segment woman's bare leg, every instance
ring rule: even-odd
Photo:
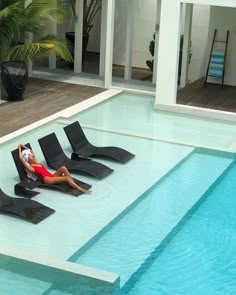
[[[91,192],[91,190],[88,190],[84,189],[75,183],[70,173],[66,167],[67,166],[61,166],[54,174],[55,177],[67,177],[67,180],[66,180],[70,185],[78,190],[82,191],[83,192]]]
[[[67,166],[62,166],[58,169],[57,170],[54,174],[56,176],[62,176],[64,174],[66,176],[70,176],[72,178],[70,173],[66,167]]]
[[[43,182],[49,184],[55,184],[59,183],[66,182],[71,186],[76,189],[82,192],[87,193],[91,192],[91,190],[88,190],[81,187],[75,183],[71,176],[55,176],[53,177],[44,177]]]

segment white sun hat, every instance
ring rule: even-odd
[[[22,158],[27,162],[28,162],[28,158],[31,153],[32,152],[28,149],[26,149],[22,151]]]

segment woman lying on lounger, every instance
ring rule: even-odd
[[[72,187],[84,193],[88,193],[92,191],[84,189],[75,183],[69,172],[65,166],[60,167],[57,171],[53,174],[46,169],[43,165],[38,162],[35,155],[33,151],[22,144],[18,145],[19,154],[19,158],[24,166],[29,172],[36,173],[40,175],[41,175],[42,179],[45,184],[55,184],[59,183],[66,182]],[[24,148],[23,150],[21,149]]]

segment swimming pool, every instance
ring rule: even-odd
[[[14,165],[9,152],[15,148],[19,142],[30,142],[40,161],[44,161],[37,139],[51,132],[55,131],[66,153],[70,155],[71,150],[63,129],[64,125],[79,119],[88,138],[96,145],[116,145],[127,149],[136,154],[135,158],[125,165],[103,160],[98,160],[116,170],[109,177],[101,181],[95,180],[85,176],[79,176],[80,179],[93,185],[93,192],[91,196],[86,195],[76,198],[59,193],[40,189],[41,194],[34,199],[56,209],[56,213],[35,227],[23,221],[6,216],[0,215],[0,226],[1,232],[0,243],[7,247],[13,246],[29,253],[35,253],[63,261],[69,260],[75,262],[86,263],[85,252],[102,241],[103,234],[111,232],[121,222],[125,228],[130,224],[131,232],[138,234],[130,241],[137,241],[142,234],[145,238],[148,226],[158,227],[158,234],[152,238],[153,229],[148,237],[147,248],[141,250],[142,255],[138,258],[124,252],[123,260],[118,255],[112,263],[107,259],[108,271],[116,272],[121,275],[121,285],[124,291],[129,293],[132,287],[138,285],[137,278],[140,273],[140,267],[156,249],[169,237],[169,233],[188,215],[189,210],[207,194],[232,167],[234,160],[234,154],[203,149],[199,149],[195,147],[201,145],[214,147],[227,150],[235,141],[234,124],[216,121],[199,119],[161,113],[152,113],[153,97],[122,94],[116,97],[77,115],[57,120],[41,127],[1,145],[0,155],[1,163],[9,168],[1,177],[1,188],[9,194],[13,196],[13,186],[18,180]],[[137,223],[122,221],[127,218],[137,220],[137,216],[142,216],[142,220],[149,215],[155,218],[147,220],[146,228],[138,227],[142,232],[131,230],[137,228]],[[130,235],[128,231],[121,235],[115,235],[124,239],[123,246],[130,250],[137,246],[126,243],[126,237]],[[98,247],[100,252],[107,253],[109,258],[109,247],[105,244],[105,248]],[[149,209],[153,208],[160,203],[158,214],[154,211],[149,214]],[[93,258],[89,258],[94,263],[93,267],[104,268]],[[148,211],[138,209],[143,202],[148,202],[144,206]],[[125,268],[116,261],[127,261]],[[149,205],[148,199],[152,199],[154,205]],[[114,264],[119,268],[113,270]],[[184,125],[188,129],[183,131]],[[190,197],[186,199],[190,192]]]
[[[235,216],[236,201],[234,197],[236,192],[235,180],[236,170],[235,164],[222,181],[200,205],[199,209],[188,214],[179,227],[160,248],[155,249],[145,266],[146,271],[137,272],[130,282],[126,287],[129,295],[151,294],[212,294],[216,295],[235,294],[236,290],[235,274],[236,270],[236,246],[235,229],[236,225]]]
[[[94,243],[75,254],[70,260],[79,263],[118,273],[121,275],[121,286],[124,294],[207,294],[226,294],[235,294],[236,288],[234,277],[236,266],[234,257],[235,253],[236,240],[234,236],[235,222],[234,214],[235,210],[235,200],[231,197],[235,194],[236,186],[234,180],[236,173],[236,166],[233,159],[227,158],[223,159],[217,156],[199,152],[195,152],[171,173],[166,180],[160,183],[138,204],[102,235]],[[209,165],[215,170],[209,173]],[[225,268],[228,272],[221,278]]]

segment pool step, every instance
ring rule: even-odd
[[[175,170],[150,193],[116,224],[107,232],[93,245],[77,259],[77,263],[83,264],[121,274],[121,288],[143,263],[152,252],[165,238],[184,216],[201,197],[215,182],[229,166],[234,160],[205,153],[195,152]],[[212,167],[209,172],[209,167]]]

